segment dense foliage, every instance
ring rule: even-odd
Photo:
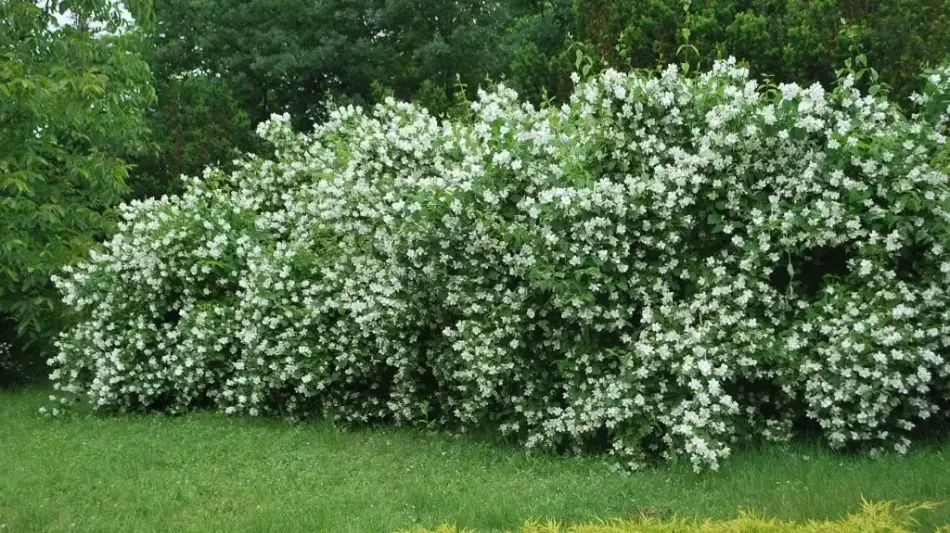
[[[933,72],[910,117],[883,97],[861,94],[850,74],[835,88],[760,85],[731,60],[700,76],[684,76],[672,65],[658,77],[609,71],[578,85],[564,106],[537,109],[503,86],[479,96],[467,121],[438,120],[419,107],[390,99],[367,113],[355,106],[340,107],[308,134],[294,134],[287,116],[276,116],[258,129],[275,146],[274,159],[249,156],[232,173],[212,169],[188,182],[183,195],[135,202],[123,208],[120,232],[101,250],[57,280],[63,298],[84,320],[61,338],[52,376],[63,396],[81,395],[99,408],[185,410],[209,406],[231,413],[319,416],[346,422],[430,423],[462,429],[489,425],[533,448],[574,450],[606,448],[632,468],[651,456],[689,459],[696,469],[716,468],[737,440],[761,437],[783,440],[804,429],[817,429],[831,445],[906,450],[916,429],[945,422],[950,390],[950,234],[947,129],[950,112],[950,69]]]
[[[454,112],[457,101],[472,97],[487,80],[503,81],[529,102],[566,101],[572,91],[571,71],[611,67],[623,71],[686,61],[705,70],[717,59],[731,55],[748,64],[753,75],[808,85],[816,81],[829,85],[847,61],[862,52],[900,102],[920,88],[917,75],[925,64],[939,64],[950,55],[950,5],[944,0],[886,0],[871,2],[851,0],[648,0],[633,2],[607,0],[472,0],[448,2],[433,0],[250,0],[239,2],[216,0],[157,0],[157,21],[148,41],[148,59],[157,79],[158,104],[150,114],[158,148],[151,158],[133,160],[140,166],[133,183],[137,198],[179,191],[178,175],[199,173],[204,166],[229,161],[233,150],[257,149],[250,141],[252,126],[273,113],[290,112],[295,126],[305,128],[323,117],[327,100],[371,106],[389,94],[425,107],[435,114]],[[189,73],[190,83],[181,85],[178,77]]]
[[[198,175],[207,165],[226,165],[241,153],[255,148],[255,137],[247,113],[233,95],[229,86],[220,79],[202,71],[170,74],[157,69],[155,87],[157,98],[147,115],[154,142],[147,152],[129,156],[129,160],[134,166],[134,178],[130,180],[133,198],[141,198],[181,192],[181,175]]]
[[[157,0],[153,67],[171,72],[202,69],[221,77],[244,105],[253,122],[258,123],[273,113],[290,112],[297,124],[308,125],[322,116],[324,100],[331,95],[364,102],[373,100],[373,84],[382,84],[403,99],[416,99],[429,93],[427,105],[438,107],[445,104],[447,92],[456,85],[456,76],[474,88],[487,75],[501,75],[505,68],[500,63],[497,39],[502,36],[514,15],[523,11],[518,1],[364,0],[256,0],[244,3],[221,0]]]
[[[6,318],[13,319],[19,332],[19,348],[42,349],[59,328],[62,316],[50,276],[64,265],[84,257],[97,240],[109,235],[115,224],[107,212],[122,199],[128,167],[119,157],[122,153],[133,153],[143,148],[149,132],[141,115],[153,98],[148,65],[131,52],[137,37],[133,32],[120,32],[126,22],[108,1],[49,1],[41,8],[36,3],[13,0],[0,0],[0,236],[0,333],[7,335]],[[61,25],[55,17],[68,10],[74,23]],[[11,369],[0,367],[0,375]]]
[[[902,99],[918,87],[917,76],[922,66],[942,62],[950,53],[950,5],[944,0],[878,0],[871,2],[860,0],[649,0],[634,2],[617,2],[610,0],[578,0],[575,7],[578,19],[578,34],[593,46],[609,64],[618,68],[652,67],[656,64],[684,59],[706,66],[723,55],[732,55],[749,63],[754,75],[768,75],[781,82],[795,81],[804,85],[817,81],[827,85],[835,80],[835,71],[859,50],[867,54],[872,65],[882,73],[883,78]]]
[[[502,76],[505,63],[498,44],[519,2],[420,2],[416,0],[307,0],[259,0],[243,2],[216,0],[157,0],[155,4],[157,22],[150,34],[145,50],[156,79],[157,104],[150,113],[157,149],[146,158],[134,158],[140,167],[133,185],[136,199],[179,191],[181,174],[194,175],[207,165],[228,163],[236,151],[255,150],[253,126],[273,113],[290,112],[298,126],[307,127],[322,116],[328,99],[369,104],[385,93],[419,102],[434,111],[444,112],[454,105],[452,90],[466,83],[473,89],[488,76]]]

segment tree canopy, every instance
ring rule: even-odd
[[[145,150],[150,132],[142,112],[153,102],[152,77],[147,63],[134,52],[140,35],[126,26],[122,13],[105,1],[49,1],[42,5],[20,0],[1,0],[0,5],[0,236],[0,314],[12,317],[27,344],[44,344],[56,330],[60,315],[50,276],[66,265],[86,256],[96,240],[110,232],[115,225],[109,209],[122,200],[130,167],[120,156]],[[147,22],[150,12],[148,6],[130,2],[129,9]]]

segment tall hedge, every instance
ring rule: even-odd
[[[565,106],[537,109],[504,87],[479,95],[468,121],[440,121],[418,107],[390,100],[370,111],[344,106],[307,134],[294,133],[287,117],[276,116],[259,130],[276,148],[271,158],[248,157],[232,174],[210,169],[179,195],[125,205],[120,231],[105,247],[57,281],[65,300],[84,320],[61,338],[52,376],[64,398],[77,394],[101,409],[181,411],[205,407],[251,415],[323,416],[338,421],[437,425],[450,428],[493,427],[533,448],[574,451],[605,449],[631,468],[652,457],[687,458],[697,469],[716,468],[740,439],[789,439],[802,430],[816,430],[834,447],[906,450],[919,429],[945,424],[950,391],[950,200],[947,143],[950,68],[932,74],[910,117],[881,96],[862,95],[848,76],[831,93],[818,86],[762,85],[729,60],[696,77],[669,67],[656,77],[610,71],[579,84]]]

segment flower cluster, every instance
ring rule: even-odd
[[[944,115],[926,110],[950,92],[950,75],[938,75],[910,117],[880,96],[861,94],[847,77],[835,88],[760,85],[732,60],[698,76],[685,76],[671,66],[655,77],[609,71],[578,85],[568,103],[556,108],[534,108],[504,86],[480,94],[468,120],[439,120],[411,104],[389,100],[368,112],[353,106],[334,109],[327,121],[306,134],[294,133],[287,117],[274,117],[258,129],[274,146],[273,158],[247,156],[231,174],[212,169],[189,181],[183,195],[127,204],[119,233],[100,251],[55,280],[65,300],[84,319],[60,339],[51,377],[62,395],[81,395],[100,408],[180,411],[209,407],[233,414],[324,417],[344,423],[432,424],[459,430],[490,425],[532,448],[569,451],[607,449],[627,468],[653,457],[686,458],[698,470],[717,467],[738,440],[758,438],[786,440],[799,431],[820,431],[831,445],[905,450],[918,428],[945,421],[950,397],[950,217]]]
[[[43,364],[26,357],[16,349],[14,345],[8,342],[0,341],[0,388],[26,383],[34,380],[43,375]]]
[[[12,346],[8,343],[0,341],[0,369],[12,371],[14,366],[14,362],[12,360]]]

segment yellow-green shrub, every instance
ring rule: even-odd
[[[734,520],[725,521],[665,520],[647,518],[637,521],[616,521],[585,525],[563,525],[555,523],[528,522],[521,528],[520,533],[900,533],[916,531],[917,523],[913,515],[920,511],[934,508],[933,503],[914,506],[898,506],[887,503],[875,503],[865,502],[860,511],[836,521],[786,522],[758,517],[751,514],[744,514]],[[415,530],[409,533],[477,533],[472,530],[459,529],[453,526],[444,526],[434,530]],[[950,526],[939,529],[939,533],[950,533]]]

